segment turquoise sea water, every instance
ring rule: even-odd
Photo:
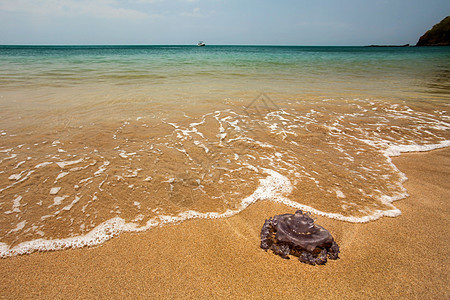
[[[350,47],[298,47],[256,46],[210,46],[206,47],[184,46],[0,46],[1,64],[0,82],[3,87],[68,86],[83,84],[129,85],[156,85],[164,88],[171,84],[183,86],[191,85],[200,88],[202,84],[209,84],[205,89],[218,88],[230,88],[241,89],[244,80],[246,89],[302,92],[324,94],[340,92],[344,94],[349,92],[373,94],[383,94],[389,88],[391,96],[409,96],[413,93],[424,93],[438,97],[442,94],[448,96],[448,85],[450,50],[446,47],[410,47],[394,48]]]
[[[0,257],[39,251],[99,244],[123,232],[151,230],[154,226],[196,218],[226,217],[239,212],[256,201],[276,201],[343,221],[364,222],[401,214],[392,201],[408,196],[402,185],[405,178],[391,162],[390,157],[406,151],[425,151],[449,145],[450,47],[413,47],[391,48],[353,47],[197,46],[0,46]]]

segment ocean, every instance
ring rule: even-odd
[[[289,46],[208,46],[204,47],[188,46],[0,46],[0,258],[28,253],[98,245],[125,232],[140,232],[167,224],[175,224],[194,218],[222,218],[237,214],[256,201],[274,201],[318,215],[349,222],[370,222],[386,216],[395,217],[401,214],[394,201],[408,197],[403,182],[407,179],[390,160],[401,152],[424,151],[450,146],[450,47],[321,47]]]

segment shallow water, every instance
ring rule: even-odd
[[[208,218],[226,217],[237,213],[255,201],[277,201],[318,214],[350,222],[365,222],[402,213],[391,202],[408,196],[401,183],[407,178],[391,163],[390,157],[406,151],[425,151],[449,145],[450,51],[449,47],[435,48],[293,47],[210,46],[206,47],[169,46],[22,47],[2,46],[0,52],[0,255],[4,257],[36,251],[99,244],[124,231],[142,231],[158,225],[199,217]]]

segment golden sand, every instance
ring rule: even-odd
[[[0,284],[0,298],[137,298],[203,298],[207,297],[224,298],[253,298],[274,297],[285,299],[379,298],[424,298],[449,299],[449,255],[448,240],[449,234],[450,148],[426,153],[406,154],[394,159],[394,163],[410,179],[404,184],[411,196],[394,204],[403,212],[398,218],[385,218],[365,224],[354,224],[318,217],[316,222],[331,232],[341,249],[340,260],[330,261],[324,266],[309,266],[294,259],[284,260],[278,256],[260,249],[260,230],[265,219],[276,214],[295,212],[292,208],[270,202],[258,202],[237,215],[227,219],[211,220],[194,220],[175,225],[156,228],[140,234],[125,234],[98,247],[28,255],[0,260],[1,277]]]

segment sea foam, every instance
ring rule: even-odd
[[[212,212],[202,213],[190,210],[182,213],[176,216],[168,216],[162,215],[149,220],[143,227],[131,222],[127,223],[124,219],[117,217],[108,220],[102,223],[86,234],[62,239],[55,239],[51,240],[43,239],[37,239],[21,243],[11,248],[5,243],[0,243],[0,257],[4,258],[17,255],[29,254],[38,251],[52,251],[61,250],[69,248],[78,248],[94,246],[101,244],[119,235],[124,232],[140,232],[148,230],[156,226],[178,223],[186,220],[198,218],[207,219],[213,219],[229,217],[238,213],[253,203],[258,200],[278,199],[284,194],[289,192],[292,187],[287,178],[272,170],[264,170],[270,175],[261,181],[260,185],[252,195],[244,199],[240,205],[239,209],[233,210],[228,209],[223,213]]]
[[[222,213],[212,212],[202,213],[191,210],[186,211],[174,216],[161,215],[151,219],[142,227],[137,224],[132,222],[127,223],[124,219],[117,217],[108,220],[102,223],[86,234],[62,239],[55,239],[51,240],[43,239],[37,239],[21,243],[11,248],[7,243],[0,243],[0,257],[3,258],[19,255],[29,254],[38,251],[52,251],[61,250],[69,248],[76,248],[89,247],[99,245],[125,232],[143,232],[157,226],[179,223],[191,219],[214,219],[230,217],[239,213],[257,201],[271,201],[283,204],[296,209],[300,209],[318,215],[344,221],[355,223],[363,223],[376,220],[384,216],[391,217],[395,217],[401,215],[401,211],[391,204],[393,201],[401,199],[407,196],[406,190],[403,195],[395,197],[390,197],[384,196],[382,202],[389,205],[393,208],[389,210],[378,210],[369,215],[361,217],[351,217],[336,213],[327,213],[316,209],[312,207],[295,202],[286,197],[292,191],[293,187],[288,178],[273,170],[269,169],[262,169],[268,176],[261,180],[259,185],[253,194],[243,199],[238,209],[233,210],[229,209]],[[397,146],[394,148],[386,150],[386,155],[397,155],[402,152],[409,152],[413,149],[420,149],[420,151],[427,151],[448,146],[450,141],[445,141],[438,144],[423,147]],[[55,205],[58,205],[67,196],[63,197],[55,197]],[[69,209],[80,199],[76,197],[65,209]],[[15,230],[21,229],[25,225],[22,221]]]
[[[0,257],[3,258],[19,255],[29,254],[38,251],[52,251],[61,250],[69,248],[76,248],[89,247],[99,245],[125,232],[143,232],[157,226],[179,223],[191,219],[213,219],[230,217],[239,213],[257,201],[271,201],[283,204],[296,209],[300,209],[318,215],[344,221],[355,223],[363,223],[376,220],[384,216],[391,217],[395,217],[401,215],[401,211],[390,203],[394,201],[407,197],[407,193],[394,197],[383,196],[382,202],[389,205],[393,208],[389,210],[378,210],[369,215],[361,217],[351,217],[336,213],[327,213],[316,209],[312,207],[295,202],[286,197],[291,192],[293,187],[288,178],[273,170],[265,169],[263,171],[269,176],[259,181],[261,182],[253,194],[243,199],[238,209],[234,210],[228,209],[222,213],[213,212],[201,213],[196,211],[190,210],[181,213],[176,216],[167,216],[163,215],[150,219],[143,227],[133,222],[127,222],[123,219],[117,216],[102,223],[86,234],[62,239],[55,239],[51,240],[43,239],[37,239],[21,243],[11,248],[8,244],[0,242]],[[450,141],[444,141],[438,144],[421,146],[414,145],[396,146],[386,150],[386,155],[391,156],[396,156],[403,152],[420,151],[428,151],[450,146]],[[70,209],[79,199],[75,197],[75,200],[63,209]],[[17,225],[16,231],[24,227],[25,221]],[[55,205],[60,204],[61,197],[55,197]],[[20,203],[20,196],[15,200],[15,204]]]
[[[134,223],[146,219],[140,212],[131,222],[119,217],[109,219],[91,229],[88,233],[60,239],[38,239],[23,242],[15,246],[11,247],[5,243],[0,243],[0,257],[7,257],[41,251],[50,251],[99,245],[125,232],[142,232],[157,226],[179,223],[191,219],[213,219],[230,217],[242,211],[257,201],[272,201],[319,215],[343,221],[358,223],[373,221],[384,216],[393,217],[400,215],[401,211],[392,204],[395,200],[407,197],[407,193],[401,184],[406,178],[391,161],[391,157],[399,155],[403,152],[426,151],[450,146],[450,141],[446,140],[437,143],[420,145],[395,143],[382,138],[369,138],[364,135],[350,137],[354,140],[367,144],[386,157],[385,163],[399,175],[396,185],[398,192],[389,196],[378,190],[379,195],[369,195],[377,198],[387,208],[371,210],[364,208],[360,209],[365,215],[359,217],[318,210],[312,206],[293,201],[291,194],[296,183],[292,176],[288,178],[290,169],[299,157],[290,156],[290,152],[276,144],[269,143],[270,140],[257,140],[258,136],[245,136],[240,129],[231,132],[241,120],[234,120],[230,117],[219,118],[219,112],[215,112],[214,118],[219,122],[216,146],[224,147],[234,142],[246,145],[257,151],[265,149],[260,156],[254,152],[223,152],[228,156],[223,161],[230,163],[232,158],[241,167],[234,170],[220,166],[220,170],[224,170],[231,173],[246,168],[259,175],[264,175],[251,195],[242,199],[234,209],[225,208],[223,212],[212,211],[208,212],[199,212],[189,208],[177,214],[157,215],[142,225]],[[203,133],[197,127],[205,123],[205,116],[202,122],[191,123],[186,131],[181,125],[170,123],[174,130],[173,135],[183,142],[191,142],[197,148],[204,148],[200,152],[202,157],[217,150],[212,140],[208,141]],[[91,183],[91,178],[103,176],[99,179],[97,192],[103,190],[102,188],[109,176],[120,181],[137,179],[145,170],[129,166],[124,172],[113,175],[109,174],[110,161],[104,160],[103,165],[92,171],[94,175],[78,181],[80,185]],[[314,124],[312,115],[319,113],[312,109],[307,116],[309,120],[302,125],[315,127],[306,129],[305,138],[314,137],[317,132],[326,128],[331,136],[336,136],[337,131],[343,137],[348,137],[340,124],[334,123],[332,127]],[[54,196],[53,203],[49,207],[61,205],[65,199],[71,197],[72,201],[56,212],[52,216],[70,211],[82,199],[77,195]],[[36,165],[31,171],[10,175],[8,179],[16,181],[1,191],[25,180],[39,169],[53,165],[48,161]],[[317,188],[322,183],[310,174],[319,175],[320,169],[307,170],[299,163],[296,174],[300,181],[306,178],[315,182]],[[294,140],[289,140],[288,136],[296,136],[296,132],[287,130],[280,126],[275,127],[266,122],[272,134],[279,135],[288,142],[300,145]],[[78,170],[87,169],[96,165],[95,161],[84,166],[64,172],[59,170],[54,181],[60,183]],[[140,156],[137,149],[124,150],[116,148],[118,157],[131,160]],[[284,122],[300,123],[303,116],[290,116],[286,111],[281,118],[278,114],[270,114],[271,118],[278,118]],[[180,148],[179,144],[171,144],[164,140],[165,146],[183,154],[190,161],[194,160],[185,148]],[[53,162],[62,169],[68,166],[84,162],[89,159],[80,158],[76,160]],[[335,196],[341,200],[346,198],[347,190],[331,189]],[[333,142],[333,149],[344,155],[349,155],[340,143]],[[169,183],[171,191],[179,181],[174,176],[161,183]],[[20,210],[21,195],[14,199],[13,211]],[[25,227],[26,221],[21,221],[10,232],[20,231]],[[141,210],[144,201],[133,199],[133,207]],[[49,194],[56,195],[60,191],[60,187],[52,187]],[[144,182],[151,182],[153,177],[143,173]],[[268,162],[263,166],[258,164],[258,160]],[[354,157],[348,156],[347,160],[354,162]],[[83,206],[83,214],[88,207],[88,203]],[[117,207],[110,212],[116,212],[121,210]],[[321,149],[310,149],[317,152],[324,151]],[[136,185],[127,183],[128,187],[132,188]],[[93,200],[98,199],[95,192]],[[201,190],[200,182],[196,182]],[[224,126],[226,121],[230,126]],[[239,149],[229,148],[234,151]],[[365,170],[370,173],[370,169]]]

